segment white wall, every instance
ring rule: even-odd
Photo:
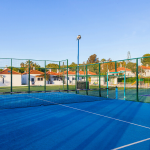
[[[39,77],[35,77],[39,75],[40,74],[30,74],[30,85],[44,85],[44,80],[45,80],[43,77],[43,81],[38,81],[37,78]],[[27,85],[28,85],[28,74],[24,74],[26,75],[22,75],[22,84]],[[32,78],[34,78],[34,82],[31,81]],[[41,78],[40,76],[39,78]]]
[[[1,75],[4,77],[4,84],[3,82],[3,78],[0,78],[0,86],[11,86],[11,75],[9,74],[5,74]],[[12,86],[21,86],[21,75],[19,75],[13,74],[12,77]]]
[[[130,71],[126,71],[126,76],[135,77],[135,74],[134,73]]]
[[[146,74],[145,75],[146,77],[150,76],[150,70],[146,69],[148,70],[145,70]]]
[[[99,85],[99,76],[95,77],[91,77],[91,84],[93,84],[93,86],[96,82],[96,85]],[[100,85],[104,85],[105,81],[105,79],[106,78],[102,77],[100,79]]]
[[[63,85],[63,81],[53,81],[54,85]]]

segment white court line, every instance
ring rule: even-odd
[[[128,147],[132,145],[133,145],[146,141],[150,140],[150,138],[149,138],[139,141],[129,144],[122,146],[111,150],[118,150],[123,148]]]
[[[76,107],[71,107],[66,105],[53,102],[38,98],[33,97],[31,96],[27,96],[30,97],[44,101],[55,104],[65,107],[80,111],[95,115],[107,118],[121,122],[122,122],[133,125],[144,128],[149,129],[150,129],[150,127],[145,126],[141,125],[126,121],[111,117],[96,113],[95,113],[81,109],[75,108]]]

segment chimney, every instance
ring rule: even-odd
[[[68,70],[69,72],[69,67]]]
[[[51,69],[49,69],[49,72],[51,72]]]
[[[33,67],[33,70],[35,70],[35,67]]]
[[[7,69],[7,64],[6,67],[3,69]]]
[[[57,68],[57,73],[59,73],[59,70]]]
[[[82,71],[82,69],[79,70]]]
[[[89,71],[89,69],[86,70]]]
[[[146,68],[147,67],[150,65],[146,64]]]
[[[122,67],[122,64],[120,62],[120,67]]]

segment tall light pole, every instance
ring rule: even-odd
[[[78,44],[78,49],[77,62],[77,80],[79,80],[79,40],[81,39],[81,35],[79,35],[77,36]]]

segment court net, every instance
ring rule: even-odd
[[[105,100],[112,100],[112,98],[108,98],[110,97],[106,95],[109,94],[113,91],[114,91],[114,88],[108,88],[110,89],[104,88],[103,89],[88,90],[82,89],[75,91],[76,90],[64,91],[49,91],[47,92],[41,91],[29,93],[7,93],[4,94],[4,93],[0,95],[0,109],[6,109],[19,108],[28,107],[45,106],[50,105],[67,104],[74,103],[91,102]],[[106,97],[98,97],[94,96],[95,92],[99,92],[99,90],[100,90],[104,93],[105,92]],[[89,92],[93,92],[93,96],[85,95],[84,94],[85,91],[89,93]]]

